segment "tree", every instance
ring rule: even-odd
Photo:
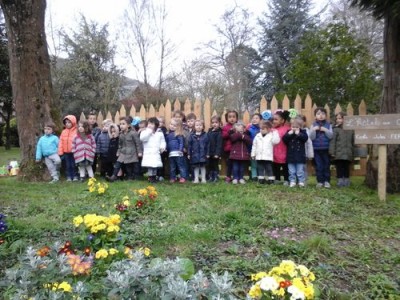
[[[52,87],[50,73],[50,66],[44,25],[46,2],[45,0],[18,0],[12,1],[0,0],[0,5],[4,13],[6,25],[10,63],[11,80],[16,113],[22,161],[21,162],[21,174],[30,178],[37,174],[34,161],[35,149],[37,137],[41,135],[45,123],[54,120],[60,120],[59,111],[53,104],[52,95]]]
[[[8,53],[8,46],[7,48],[8,40],[6,34],[4,21],[4,17],[2,11],[0,11],[0,115],[5,122],[5,149],[8,150],[11,148],[11,136],[10,123],[14,109],[13,101],[12,96],[12,90],[10,78],[9,58]],[[3,132],[3,127],[0,128]],[[3,136],[0,134],[0,138]],[[0,140],[0,145],[2,142]]]
[[[220,24],[216,26],[219,39],[209,42],[206,46],[209,51],[206,55],[207,65],[216,72],[220,73],[225,80],[226,84],[225,93],[225,106],[240,111],[244,111],[256,97],[256,87],[259,73],[258,69],[260,62],[257,52],[251,46],[253,39],[253,29],[250,23],[250,14],[244,9],[236,6],[231,9],[227,9],[222,16]]]
[[[332,107],[338,103],[343,105],[351,102],[357,106],[363,98],[369,105],[367,106],[372,109],[374,102],[379,98],[381,89],[381,84],[380,80],[381,76],[380,71],[374,59],[370,54],[364,43],[354,38],[350,32],[349,28],[343,24],[329,24],[324,28],[322,28],[312,33],[306,33],[301,41],[302,49],[292,61],[291,65],[288,68],[288,78],[285,88],[289,95],[294,98],[298,92],[303,97],[307,94],[311,94],[317,105],[322,106],[327,102]]]
[[[300,40],[306,32],[312,30],[314,26],[314,17],[310,16],[310,0],[274,0],[269,2],[269,8],[268,13],[264,13],[262,18],[259,18],[258,22],[261,27],[262,33],[259,39],[259,43],[260,47],[259,51],[263,62],[262,70],[263,74],[263,93],[270,96],[282,91],[284,85],[287,81],[287,70],[292,60],[300,50]]]
[[[383,44],[384,52],[384,80],[383,97],[381,101],[380,110],[381,114],[400,113],[400,0],[383,1],[381,0],[351,0],[353,6],[358,6],[363,10],[371,11],[376,18],[384,20]],[[387,174],[387,192],[400,192],[400,145],[388,145],[388,151]],[[376,153],[372,153],[371,158],[368,163],[367,168],[367,172],[366,183],[372,187],[377,187],[377,165],[374,161],[377,157]]]
[[[109,40],[108,25],[101,26],[95,22],[89,22],[82,15],[78,30],[71,33],[73,34],[62,33],[64,51],[69,56],[65,59],[55,58],[53,77],[55,93],[60,100],[62,108],[63,114],[73,114],[78,115],[83,111],[88,111],[93,110],[98,111],[102,110],[104,111],[113,110],[118,106],[123,82],[122,71],[115,66],[114,59],[116,50]]]

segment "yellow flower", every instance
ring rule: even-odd
[[[125,246],[124,253],[127,257],[131,259],[132,258],[133,258],[132,252],[131,248],[127,247],[126,248]]]
[[[130,205],[130,201],[129,200],[125,200],[124,202],[123,200],[123,205],[127,206],[128,208]]]
[[[282,288],[277,289],[279,290],[272,291],[273,294],[278,296],[283,297],[285,294],[285,289],[281,287]]]
[[[73,219],[73,223],[75,227],[77,227],[81,224],[83,223],[83,219],[81,215],[78,216]]]
[[[97,180],[96,179],[92,177],[92,179],[91,177],[88,181],[88,186],[93,186],[96,182]]]
[[[89,192],[91,193],[95,192],[96,189],[94,185],[93,185],[89,187]]]
[[[283,270],[284,274],[288,274],[289,276],[293,277],[297,276],[296,267],[295,263],[293,261],[287,260],[283,260],[280,265],[279,267]]]
[[[117,214],[112,214],[114,215],[109,216],[107,224],[110,225],[116,225],[120,224],[121,220],[121,216]]]
[[[122,201],[129,201],[130,200],[128,196],[126,194],[122,199]]]
[[[260,288],[258,284],[256,284],[252,286],[248,294],[251,298],[256,299],[261,297],[262,295],[261,289]]]
[[[98,190],[98,194],[104,194],[105,192],[105,188],[103,187],[99,187]]]
[[[70,284],[64,281],[58,285],[58,289],[60,289],[64,291],[65,292],[71,292],[72,290],[72,288]]]
[[[141,247],[140,249],[139,247],[139,251],[143,253],[145,256],[149,256],[151,252],[151,250],[149,248],[145,247],[146,248]]]
[[[315,276],[313,272],[309,272],[308,279],[311,281],[315,281]]]
[[[147,189],[140,189],[136,192],[141,196],[146,196],[148,192],[147,193]]]
[[[110,248],[109,250],[109,254],[112,255],[114,255],[118,253],[119,251],[118,250],[114,248]]]
[[[97,259],[106,258],[108,257],[108,253],[107,250],[103,249],[100,249],[100,250],[96,252],[95,257]]]
[[[107,232],[111,233],[114,232],[119,232],[120,228],[118,225],[111,225],[107,227]]]
[[[253,281],[257,281],[268,275],[266,272],[260,272],[256,274],[252,274],[251,276],[251,280]]]
[[[150,192],[155,192],[156,190],[154,186],[147,186],[147,188],[146,189]]]
[[[303,265],[298,265],[297,268],[299,271],[302,277],[303,276],[308,276],[310,272],[308,268]]]

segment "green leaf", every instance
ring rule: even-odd
[[[180,261],[180,263],[182,267],[183,272],[180,275],[182,279],[187,280],[188,280],[194,275],[195,271],[194,265],[192,261],[191,260],[186,258],[182,258]]]

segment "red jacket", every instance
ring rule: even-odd
[[[287,162],[287,147],[282,138],[291,127],[285,124],[285,125],[278,127],[274,128],[278,133],[281,140],[280,141],[277,145],[275,145],[273,150],[274,156],[274,162],[276,163],[283,164]]]
[[[248,149],[252,142],[250,136],[248,135],[249,134],[236,132],[230,135],[231,146],[231,149],[229,158],[233,160],[248,160],[250,159],[250,155],[248,151]]]
[[[226,152],[230,152],[232,144],[231,146],[230,134],[231,136],[230,131],[233,130],[233,125],[229,123],[228,123],[224,125],[222,129],[223,146],[223,150]]]
[[[72,153],[72,144],[73,140],[77,133],[76,122],[76,117],[72,115],[67,115],[63,120],[67,119],[72,123],[72,127],[69,129],[65,128],[62,132],[60,136],[59,146],[58,149],[58,153],[61,157],[64,153]]]

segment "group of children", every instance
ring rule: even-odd
[[[122,117],[116,125],[110,120],[103,120],[101,129],[97,127],[95,114],[90,114],[87,121],[81,121],[77,124],[75,116],[67,115],[63,120],[64,128],[59,139],[54,133],[54,125],[46,124],[44,132],[37,145],[36,160],[40,162],[43,157],[54,182],[59,181],[59,171],[62,157],[64,161],[67,181],[83,181],[86,175],[93,178],[98,158],[100,163],[100,175],[110,182],[120,179],[135,179],[147,172],[148,179],[152,184],[165,178],[164,168],[169,165],[169,179],[171,183],[191,180],[195,183],[216,182],[219,178],[219,163],[222,158],[226,161],[226,171],[225,182],[235,184],[245,184],[244,174],[250,163],[251,169],[249,174],[251,179],[263,184],[280,183],[283,176],[283,185],[305,187],[307,178],[306,163],[307,159],[313,159],[315,163],[317,182],[317,187],[330,188],[330,168],[331,158],[335,160],[339,186],[346,186],[350,185],[349,174],[350,164],[353,158],[354,132],[342,129],[344,113],[337,113],[334,128],[327,120],[327,111],[323,108],[316,108],[315,113],[315,120],[309,129],[305,127],[305,118],[292,112],[277,109],[273,114],[269,111],[254,114],[250,124],[246,126],[238,120],[238,113],[233,110],[227,112],[225,116],[226,124],[222,126],[220,118],[216,116],[211,117],[211,128],[206,133],[204,122],[191,113],[186,116],[180,111],[174,111],[168,130],[163,119],[153,117],[143,121],[136,117]],[[77,177],[76,167],[80,171]]]

